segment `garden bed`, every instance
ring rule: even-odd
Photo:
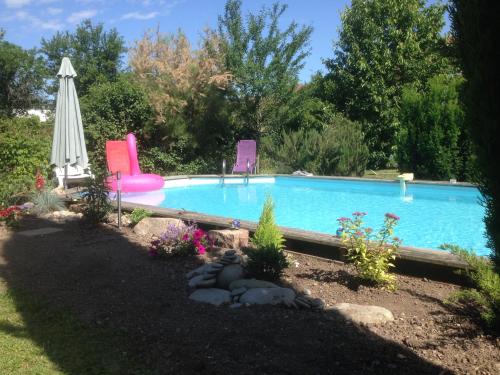
[[[189,300],[185,274],[209,258],[203,257],[152,259],[147,255],[148,241],[135,235],[128,227],[120,231],[110,225],[104,225],[95,230],[84,229],[76,222],[58,224],[45,220],[29,218],[24,220],[21,230],[58,226],[62,231],[35,237],[23,236],[17,232],[1,231],[0,236],[1,277],[10,292],[24,291],[44,299],[48,304],[66,309],[89,328],[125,336],[115,344],[117,351],[152,373],[263,374],[360,374],[397,373],[420,374],[496,374],[500,368],[499,339],[490,336],[470,317],[442,302],[459,287],[452,284],[408,276],[397,275],[398,290],[393,293],[357,284],[352,267],[339,262],[291,252],[292,264],[285,274],[281,284],[323,299],[328,307],[323,311],[298,310],[272,306],[230,308],[226,306],[214,307]],[[338,302],[346,302],[382,306],[394,312],[395,320],[382,325],[358,326],[348,322],[327,308]],[[72,337],[68,336],[54,349],[54,343],[46,347],[37,332],[37,315],[20,310],[26,326],[26,337],[46,348],[47,356],[68,374],[73,370],[70,360],[64,355],[66,348],[71,346]],[[131,373],[119,358],[115,358],[114,365],[107,373]]]

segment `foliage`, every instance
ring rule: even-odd
[[[219,164],[225,152],[232,149],[234,145],[233,133],[229,120],[229,113],[225,96],[225,91],[232,77],[224,68],[220,40],[213,32],[206,31],[198,49],[192,49],[185,35],[180,31],[174,35],[165,35],[158,32],[148,33],[130,50],[130,63],[134,73],[133,78],[148,96],[155,113],[154,127],[151,136],[158,140],[157,150],[161,150],[160,156],[165,158],[172,153],[180,157],[172,169],[177,169],[182,165],[195,161],[197,155],[201,155],[211,163],[217,159]],[[186,143],[188,147],[177,153],[179,142]]]
[[[83,216],[86,222],[91,226],[96,226],[100,223],[105,221],[108,214],[112,211],[112,206],[108,194],[109,194],[109,190],[105,180],[105,175],[101,174],[96,174],[93,178],[89,178],[82,193],[83,200],[85,204],[83,211]]]
[[[395,265],[391,262],[395,259],[395,253],[401,242],[400,238],[392,237],[394,229],[400,217],[390,213],[385,214],[384,224],[378,233],[374,233],[372,228],[363,228],[363,217],[367,214],[362,212],[354,212],[352,218],[343,217],[338,219],[340,226],[337,232],[341,239],[343,244],[347,246],[347,258],[353,262],[358,272],[360,278],[392,290],[396,289],[395,282],[395,277],[388,273],[389,269]]]
[[[283,250],[284,244],[284,240],[283,236],[275,222],[274,215],[274,205],[271,197],[268,196],[264,204],[257,228],[252,238],[252,242],[257,248],[248,253],[248,262],[247,266],[249,271],[255,276],[263,279],[274,280],[278,279],[283,272],[284,269],[288,267],[289,263]]]
[[[237,133],[240,138],[259,139],[261,134],[273,130],[266,128],[266,122],[268,118],[276,118],[280,107],[286,103],[298,82],[297,74],[303,66],[304,59],[309,53],[307,47],[312,30],[310,26],[301,27],[295,22],[291,23],[281,31],[282,17],[288,6],[276,3],[270,8],[263,7],[258,14],[248,14],[245,23],[241,11],[241,0],[227,0],[224,13],[218,20],[218,34],[221,41],[225,67],[233,76],[227,95],[231,106]]]
[[[196,223],[192,223],[186,226],[181,226],[170,224],[165,232],[161,235],[160,239],[154,240],[150,243],[149,255],[153,257],[169,255],[178,256],[182,256],[203,255],[208,247],[213,246],[205,231],[197,227]]]
[[[283,249],[284,243],[284,239],[282,234],[275,222],[274,213],[274,205],[271,197],[269,195],[265,200],[260,218],[255,232],[252,238],[252,243],[258,248],[275,248],[279,250]]]
[[[280,250],[272,246],[268,246],[266,247],[262,247],[248,252],[248,256],[247,269],[251,274],[257,278],[272,281],[278,280],[289,265],[289,262],[286,255],[283,250]]]
[[[485,258],[475,255],[473,251],[466,250],[455,245],[446,244],[441,246],[442,250],[447,250],[458,256],[467,263],[468,269],[462,272],[471,281],[473,288],[460,290],[450,297],[450,302],[458,302],[475,307],[486,324],[500,333],[500,275],[496,273],[493,264]]]
[[[423,92],[419,92],[410,86],[403,92],[400,115],[401,127],[398,150],[398,163],[400,170],[413,171],[420,178],[443,180],[454,178],[461,180],[469,179],[467,170],[472,156],[469,151],[469,137],[464,125],[464,114],[459,98],[459,91],[464,79],[460,77],[453,77],[441,75],[431,78]]]
[[[45,62],[48,68],[50,76],[55,78],[60,66],[63,57],[69,57],[77,73],[75,81],[79,96],[85,96],[93,84],[116,80],[120,69],[122,56],[125,51],[124,41],[115,28],[105,32],[103,24],[93,25],[89,18],[81,22],[73,33],[67,32],[58,32],[48,40],[42,37],[40,53],[44,55]],[[59,83],[55,81],[49,93],[56,93]]]
[[[3,209],[2,210],[0,206],[0,223],[4,221],[7,227],[14,228],[18,226],[18,222],[21,211],[21,208],[17,206],[10,206],[8,207]]]
[[[153,111],[144,92],[131,81],[127,75],[121,75],[116,82],[108,82],[93,86],[89,90],[89,94],[81,98],[81,107],[83,119],[85,126],[85,134],[88,147],[88,152],[93,165],[105,170],[105,145],[107,140],[124,139],[127,133],[132,132],[138,137],[139,158],[142,154],[141,149],[145,141],[150,135],[150,131],[153,115]]]
[[[130,215],[130,219],[132,223],[132,225],[136,225],[137,224],[143,219],[152,215],[152,212],[149,211],[142,208],[135,208],[131,213]]]
[[[497,16],[500,11],[500,4],[496,2],[488,2],[487,6],[477,0],[454,0],[450,10],[453,34],[465,79],[464,95],[466,119],[475,148],[474,152],[477,156],[477,164],[480,176],[478,180],[486,212],[485,221],[488,239],[488,245],[492,250],[492,257],[497,269],[500,274],[500,170],[496,162],[500,157],[500,92],[500,81],[498,74],[500,64],[498,50],[500,33]]]
[[[5,205],[17,203],[18,197],[28,195],[34,188],[33,177],[37,171],[46,176],[50,174],[50,170],[49,159],[51,147],[51,142],[52,124],[48,123],[40,123],[37,117],[32,117],[28,118],[0,118],[0,175],[9,177],[0,179],[0,205]]]
[[[303,128],[293,132],[283,133],[281,145],[276,147],[272,139],[265,139],[262,147],[265,153],[277,162],[277,168],[279,173],[290,173],[296,170],[305,170],[320,175],[335,175],[348,176],[353,175],[362,176],[365,170],[368,158],[368,150],[364,142],[364,138],[360,124],[350,121],[340,116],[332,116],[329,124],[325,125],[321,131]]]
[[[441,34],[444,23],[445,6],[435,2],[427,6],[425,0],[353,0],[350,7],[341,14],[342,24],[338,41],[335,45],[334,57],[326,61],[328,73],[323,84],[323,96],[334,104],[338,110],[353,120],[363,123],[370,152],[370,168],[378,168],[385,167],[394,151],[398,127],[398,110],[403,88],[406,84],[414,84],[418,90],[431,76],[452,70],[446,40]]]
[[[59,195],[56,194],[47,189],[41,189],[34,192],[31,199],[34,204],[32,211],[36,214],[44,214],[49,213],[55,211],[59,211],[64,209],[64,203]]]
[[[0,116],[10,116],[24,113],[29,109],[41,104],[43,100],[43,95],[45,68],[41,59],[37,57],[34,50],[25,50],[18,46],[0,39]]]

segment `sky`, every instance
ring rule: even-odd
[[[195,46],[204,27],[216,27],[217,17],[223,13],[225,0],[47,0],[0,0],[0,27],[6,31],[5,39],[24,48],[40,47],[41,37],[48,39],[58,31],[73,31],[83,19],[90,18],[93,23],[103,23],[106,29],[115,28],[124,37],[127,47],[133,45],[134,41],[140,39],[146,30],[159,27],[161,32],[172,33],[181,29]],[[301,25],[311,25],[314,29],[310,42],[310,55],[305,62],[305,66],[300,73],[300,79],[304,82],[308,81],[311,75],[324,69],[322,59],[332,57],[333,53],[333,43],[337,38],[340,25],[340,12],[350,4],[350,0],[281,0],[280,2],[289,5],[281,20],[283,28],[294,20]],[[243,14],[258,12],[264,6],[271,6],[276,0],[243,0]]]

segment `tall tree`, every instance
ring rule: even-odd
[[[9,116],[20,113],[24,113],[27,110],[41,104],[43,100],[44,79],[45,71],[42,59],[37,57],[34,50],[25,50],[0,38],[0,115]]]
[[[93,25],[90,19],[86,19],[77,27],[74,33],[66,32],[58,32],[49,40],[42,38],[40,51],[44,56],[49,70],[49,74],[53,77],[56,75],[63,57],[69,57],[77,73],[76,82],[79,96],[85,95],[88,91],[91,85],[97,82],[115,81],[120,70],[122,62],[122,56],[125,51],[124,41],[115,28],[105,32],[103,24]],[[53,85],[50,91],[57,92],[57,85]]]
[[[497,163],[500,158],[500,78],[499,74],[500,58],[499,50],[500,40],[500,24],[497,19],[500,11],[500,3],[492,0],[453,0],[450,10],[453,34],[465,78],[466,121],[470,128],[471,136],[475,144],[480,173],[479,184],[483,196],[486,213],[485,220],[489,245],[492,250],[492,256],[498,272],[500,272],[500,170]]]
[[[279,29],[280,18],[287,9],[286,5],[276,3],[270,8],[263,7],[258,14],[249,14],[244,22],[241,10],[241,0],[228,0],[225,6],[225,12],[219,19],[218,31],[223,44],[226,68],[233,76],[232,84],[228,96],[235,110],[236,122],[241,125],[241,136],[259,138],[261,133],[269,131],[270,124],[266,124],[269,110],[277,110],[287,99],[298,83],[298,73],[303,66],[305,57],[310,53],[307,47],[312,30],[311,26],[300,26],[294,21],[283,30]]]
[[[440,34],[444,24],[445,6],[438,4],[426,5],[426,0],[352,0],[351,6],[344,11],[341,17],[342,25],[338,42],[334,46],[334,58],[325,61],[328,72],[325,78],[325,97],[332,101],[339,110],[352,119],[364,123],[366,137],[371,153],[370,167],[375,168],[384,167],[391,156],[395,155],[395,142],[398,129],[398,110],[403,88],[406,84],[411,84],[418,88],[422,87],[430,77],[448,70],[450,66],[445,52],[447,48],[445,38]]]

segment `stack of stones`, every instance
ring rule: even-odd
[[[187,273],[188,286],[198,289],[189,296],[192,300],[218,305],[227,303],[234,307],[247,306],[255,304],[260,305],[267,304],[276,305],[281,304],[290,307],[310,309],[324,309],[324,302],[318,298],[312,298],[306,295],[297,296],[294,290],[290,288],[283,288],[270,282],[253,279],[245,279],[245,272],[242,262],[242,257],[233,250],[227,250],[221,258],[216,262],[204,264],[196,269]]]

